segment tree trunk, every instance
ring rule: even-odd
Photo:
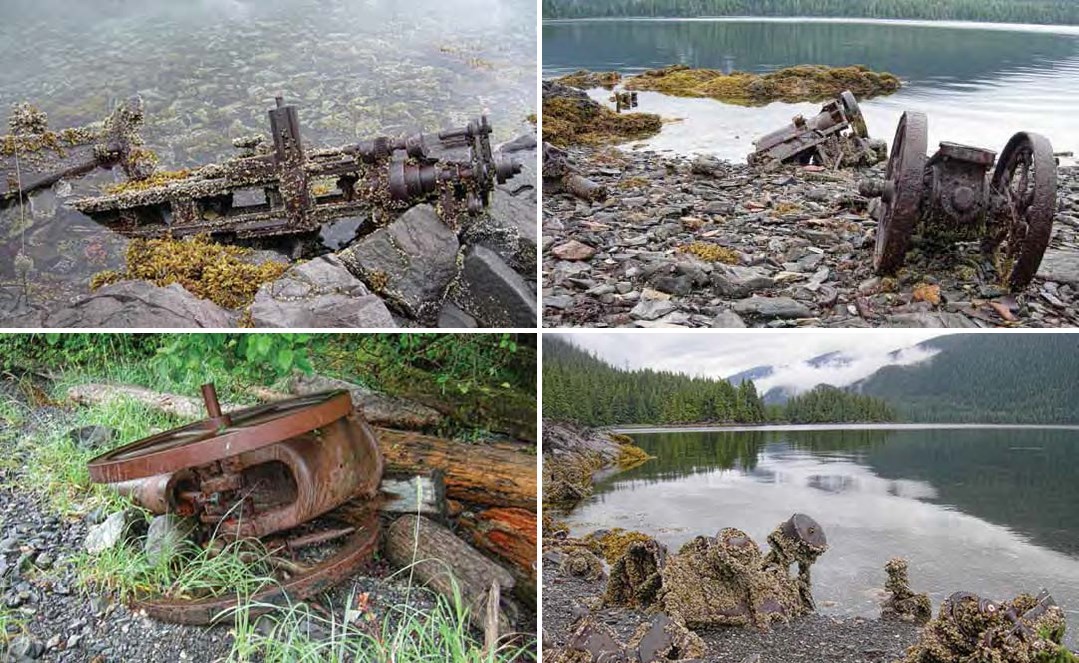
[[[486,557],[453,534],[450,530],[424,517],[408,515],[397,518],[384,534],[383,545],[387,559],[396,567],[404,570],[400,575],[411,574],[414,579],[453,601],[456,590],[470,611],[470,621],[478,630],[485,630],[487,600],[491,583],[495,582],[503,589],[499,621],[501,635],[512,631],[517,617],[517,607],[505,597],[516,585],[511,573]]]
[[[518,597],[535,602],[537,540],[536,529],[537,523],[536,514],[526,509],[496,507],[477,513],[464,513],[457,522],[474,546],[509,562],[518,582]]]

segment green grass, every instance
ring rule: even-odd
[[[25,629],[23,619],[19,613],[0,604],[0,649],[13,638],[24,632]]]

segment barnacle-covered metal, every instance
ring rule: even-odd
[[[143,101],[140,97],[134,96],[119,104],[105,120],[85,126],[55,130],[49,129],[47,114],[29,103],[16,104],[9,119],[9,134],[0,135],[0,206],[10,203],[37,190],[50,186],[62,179],[83,175],[97,168],[121,167],[129,181],[143,181],[155,172],[157,157],[145,148],[140,133],[144,119]]]
[[[1036,274],[1049,241],[1056,204],[1057,166],[1050,142],[1038,133],[1019,132],[1010,139],[999,158],[990,150],[942,141],[937,152],[927,159],[928,121],[924,113],[908,111],[900,118],[884,180],[865,180],[858,186],[862,195],[881,199],[874,262],[875,269],[882,274],[893,274],[903,265],[912,235],[917,234],[933,244],[946,246],[956,242],[980,241],[982,250],[993,259],[1003,284],[1016,291],[1025,288]]]
[[[879,142],[871,139],[857,99],[850,91],[844,91],[837,99],[827,102],[816,116],[809,118],[799,115],[793,118],[790,125],[754,140],[754,152],[748,155],[747,160],[750,166],[762,168],[767,171],[776,169],[787,163],[820,165],[830,167],[848,165],[871,165],[883,159],[885,148]]]
[[[423,202],[435,202],[442,219],[454,227],[485,209],[497,184],[508,180],[521,171],[521,165],[491,149],[492,129],[485,116],[471,121],[463,127],[437,133],[379,137],[336,148],[309,150],[304,146],[297,108],[278,98],[276,107],[269,111],[271,144],[265,145],[257,135],[232,141],[241,152],[239,157],[189,171],[162,173],[148,180],[112,187],[99,196],[76,200],[74,207],[125,235],[141,237],[182,236],[204,233],[221,240],[312,233],[329,220],[366,211],[401,210]]]

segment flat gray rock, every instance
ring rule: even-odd
[[[210,301],[198,298],[178,284],[161,287],[144,281],[128,280],[102,287],[84,299],[67,308],[56,311],[46,317],[43,326],[58,328],[226,328],[235,326],[235,314]]]
[[[907,313],[888,316],[882,326],[889,327],[934,328],[978,328],[976,324],[965,316],[957,313],[930,313]]]
[[[711,276],[713,286],[720,295],[735,298],[744,298],[757,291],[772,288],[776,282],[759,269],[752,267],[744,267],[736,265],[717,265]]]
[[[778,318],[783,319],[805,318],[812,317],[812,312],[807,306],[793,299],[786,297],[753,297],[748,299],[744,299],[735,303],[733,310],[737,315],[746,315],[770,319]]]
[[[1037,273],[1038,277],[1048,281],[1070,284],[1074,286],[1079,284],[1079,252],[1063,249],[1048,249],[1045,253]]]
[[[675,303],[669,300],[657,299],[646,299],[640,301],[630,312],[630,316],[636,320],[650,321],[655,320],[675,311],[679,307]]]
[[[462,310],[473,316],[485,327],[535,327],[537,323],[536,295],[524,279],[494,252],[484,246],[473,246],[466,253],[458,287],[454,295],[454,302]]]
[[[372,295],[365,285],[350,272],[335,255],[326,255],[288,269],[277,281],[262,285],[249,309],[253,326],[271,328],[380,328],[397,326],[385,304],[378,296]]]
[[[731,311],[724,311],[715,317],[711,325],[712,328],[745,328],[746,326],[743,320],[735,313]]]
[[[460,247],[456,233],[439,219],[434,208],[429,205],[418,205],[387,226],[365,237],[338,254],[345,266],[401,313],[416,319],[434,316],[440,308],[445,290],[457,273],[457,253]]]

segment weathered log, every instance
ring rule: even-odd
[[[447,498],[482,506],[517,507],[535,511],[537,495],[536,456],[523,450],[521,446],[503,443],[476,445],[410,432],[378,427],[375,432],[389,473],[418,474],[438,470],[443,472]],[[82,404],[98,404],[117,398],[130,398],[157,410],[183,418],[194,419],[206,417],[202,400],[179,395],[161,393],[137,386],[87,383],[70,388],[67,395],[72,401]],[[224,405],[226,412],[236,406]]]
[[[536,581],[537,529],[536,513],[525,509],[496,507],[476,513],[465,513],[457,521],[473,545],[511,563],[519,585],[534,586]]]
[[[407,570],[417,581],[453,601],[457,592],[469,610],[471,623],[481,631],[486,630],[487,599],[492,582],[498,583],[502,591],[499,606],[499,630],[502,635],[513,630],[518,614],[517,606],[506,597],[516,584],[512,574],[457,537],[448,529],[424,517],[407,515],[399,518],[387,529],[383,542],[386,557],[396,567]]]
[[[441,424],[444,418],[442,414],[433,408],[415,402],[381,393],[347,381],[320,375],[309,375],[297,374],[290,380],[289,389],[293,394],[304,395],[335,389],[345,389],[350,392],[354,405],[372,425],[414,430],[429,429]]]
[[[443,470],[447,494],[449,498],[483,506],[517,507],[535,511],[537,498],[536,456],[522,451],[518,445],[500,444],[475,445],[414,433],[377,427],[376,432],[388,472],[414,472],[421,469]]]

